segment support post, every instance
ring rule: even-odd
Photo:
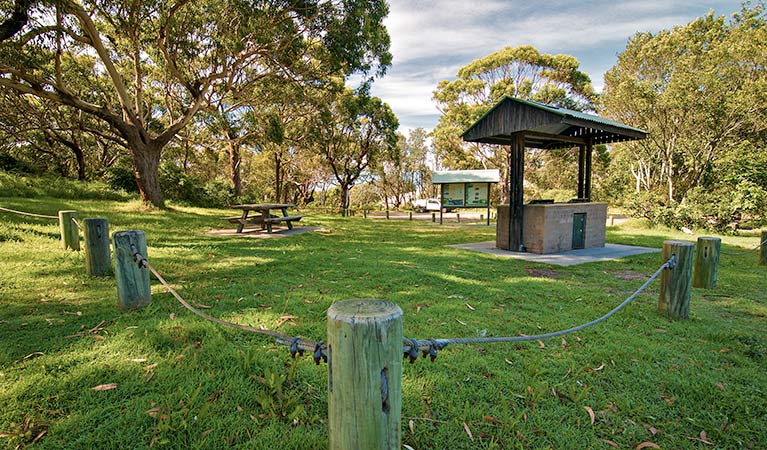
[[[524,160],[525,140],[523,134],[516,134],[512,142],[509,175],[510,188],[509,191],[509,219],[508,224],[509,232],[508,236],[509,242],[508,250],[516,252],[523,250],[523,202]]]
[[[440,184],[440,203],[439,201],[440,207],[439,213],[440,215],[439,220],[439,224],[442,225],[443,223],[443,218],[444,204],[443,206],[444,198],[444,184]]]
[[[436,213],[432,212],[432,223],[435,223],[436,221]]]
[[[367,219],[367,209],[363,209],[363,218],[366,219]]]
[[[110,249],[110,239],[108,221],[106,218],[87,218],[83,220],[83,225],[85,252],[86,274],[93,276],[103,276],[107,275],[111,272]]]
[[[761,229],[760,239],[761,245],[759,251],[759,259],[758,266],[767,266],[767,241],[767,229]]]
[[[363,449],[370,450],[401,450],[401,427],[402,361],[403,342],[402,335],[402,311],[396,304],[376,299],[352,299],[338,302],[330,306],[327,313],[329,368],[329,449],[334,450]]]
[[[66,250],[80,251],[79,235],[79,231],[77,226],[72,219],[77,219],[77,212],[72,210],[58,211],[62,248]]]
[[[112,237],[114,248],[115,272],[118,291],[118,303],[121,309],[139,309],[148,305],[151,300],[149,269],[138,266],[134,259],[131,245],[134,245],[136,249],[144,258],[148,258],[145,234],[141,231],[132,230],[113,233]]]
[[[584,183],[585,177],[585,167],[586,149],[584,145],[579,145],[578,171],[578,175],[577,198],[580,199],[585,198],[585,187]]]
[[[460,213],[456,213],[457,224],[458,223],[460,223]]]
[[[386,219],[389,220],[390,218],[390,214],[388,209],[387,208],[385,215],[386,213]]]
[[[713,289],[716,285],[718,274],[718,268],[720,256],[721,239],[713,237],[698,237],[695,250],[695,260],[692,286],[698,288]]]
[[[685,241],[668,240],[663,242],[662,251],[662,261],[666,261],[673,255],[677,261],[674,269],[662,271],[660,279],[660,291],[658,305],[659,313],[671,319],[689,319],[694,246],[693,243]]]
[[[585,174],[584,183],[584,198],[589,202],[591,201],[592,169],[592,162],[593,146],[591,140],[588,140],[586,148]]]
[[[409,220],[412,221],[413,219],[413,214],[411,210],[409,213]]]

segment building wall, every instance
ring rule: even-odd
[[[605,232],[607,216],[607,203],[556,203],[554,204],[529,204],[524,206],[523,217],[523,242],[527,252],[540,254],[553,253],[572,250],[573,215],[577,213],[586,213],[585,238],[585,248],[604,247],[605,243]],[[497,219],[496,247],[508,250],[508,241],[508,205],[499,205]]]

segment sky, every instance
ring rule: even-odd
[[[390,12],[385,22],[391,38],[392,65],[383,78],[376,80],[371,91],[390,105],[400,121],[400,131],[407,135],[412,128],[421,127],[429,131],[438,123],[439,113],[431,97],[439,81],[446,79],[453,80],[460,68],[474,60],[490,54],[507,46],[532,45],[542,53],[573,55],[580,61],[582,71],[588,74],[596,91],[603,90],[603,74],[617,62],[617,55],[623,51],[629,38],[639,31],[655,32],[685,24],[711,11],[727,17],[740,10],[740,1],[650,0],[583,0],[577,1],[545,0],[389,0]]]

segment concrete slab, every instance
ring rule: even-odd
[[[495,247],[495,241],[477,243],[450,245],[450,247],[481,252],[499,256],[528,261],[563,266],[568,266],[586,263],[613,260],[629,256],[648,253],[660,252],[661,249],[614,244],[607,244],[603,247],[574,250],[553,254],[540,254],[513,252],[499,249]]]
[[[253,238],[282,238],[290,236],[302,234],[320,229],[320,227],[314,227],[306,226],[302,227],[294,226],[292,230],[282,226],[273,226],[273,233],[269,233],[265,230],[258,228],[244,229],[242,233],[237,233],[234,228],[216,230],[212,230],[204,233],[203,234],[211,236],[232,237]]]

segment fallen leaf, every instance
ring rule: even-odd
[[[561,340],[561,344],[562,348],[565,348],[567,345],[568,344],[565,338],[563,337]]]
[[[599,371],[603,370],[605,366],[604,363],[599,366],[599,367],[591,369],[593,371]]]
[[[412,420],[409,420],[408,425],[409,429],[412,434],[414,434],[414,420],[410,419]]]
[[[717,384],[716,382],[716,386],[722,391],[725,391],[726,389],[723,384],[722,382],[718,382]]]
[[[99,334],[94,334],[91,336],[95,339],[99,340],[103,340],[105,339],[104,336],[98,335]]]
[[[713,442],[712,442],[707,439],[707,435],[706,431],[701,431],[700,435],[700,441],[706,444],[710,445],[714,445]]]
[[[296,316],[290,315],[280,316],[279,320],[275,326],[275,329],[280,327],[293,319],[299,318]]]
[[[158,363],[155,363],[144,367],[145,370],[148,371],[149,371],[158,366]]]
[[[728,353],[732,352],[732,350],[728,348],[724,348],[719,350],[720,353]]]
[[[47,429],[42,431],[32,440],[32,443],[36,442],[46,434],[48,430]]]
[[[464,322],[458,319],[456,319],[457,322],[462,325],[466,326],[467,324]]]
[[[647,448],[660,449],[660,447],[656,444],[652,442],[646,441],[639,444],[635,447],[635,450],[641,450]]]
[[[501,422],[501,421],[491,416],[489,416],[485,415],[484,418],[487,421],[493,423],[500,424]]]
[[[462,299],[465,298],[461,295],[455,294],[447,297],[449,299]]]
[[[592,425],[595,423],[595,414],[592,408],[588,406],[584,406],[584,408],[588,414],[590,418],[590,421]]]
[[[473,441],[474,441],[474,439],[471,431],[469,427],[465,421],[463,424],[463,426],[465,431],[469,438]]]
[[[195,302],[194,301],[194,305],[199,308],[206,309],[211,309],[212,307],[210,306]]]
[[[414,448],[406,444],[403,444],[403,447],[407,450],[414,450]]]
[[[239,404],[236,408],[238,412],[243,412],[243,409]]]
[[[429,305],[425,303],[419,303],[421,304],[417,304],[416,307],[417,313],[421,311],[422,308],[429,307]]]
[[[619,445],[613,441],[605,439],[599,439],[603,442],[609,445],[614,448],[619,448]]]
[[[149,382],[154,376],[155,374],[156,373],[152,371],[150,372],[149,372],[145,380],[145,382]]]
[[[471,305],[469,303],[465,303],[465,304],[469,310],[474,311],[475,311],[475,308]]]
[[[650,431],[653,436],[654,436],[657,434],[658,430],[654,427],[648,424],[644,423],[642,423],[643,426],[649,431]]]
[[[159,407],[155,407],[146,411],[147,414],[153,417],[156,417],[158,412],[162,409]]]
[[[118,383],[107,383],[109,384],[104,384],[92,387],[91,390],[98,391],[102,391],[114,389],[118,387]]]
[[[505,362],[510,365],[513,365],[513,362],[507,359],[505,359]]]
[[[175,318],[175,313],[170,313],[169,318],[171,319],[169,320],[174,320]]]
[[[542,341],[538,340],[538,345],[540,349],[544,349],[545,348],[545,344]]]

